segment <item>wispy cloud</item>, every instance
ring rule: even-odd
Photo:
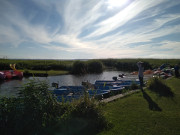
[[[11,42],[11,44],[16,45],[16,46],[22,42],[24,41],[31,40],[35,42],[42,43],[46,43],[51,41],[51,38],[50,40],[49,35],[43,25],[39,24],[40,25],[34,25],[29,22],[30,21],[26,19],[18,8],[12,4],[8,2],[4,2],[4,6],[7,6],[10,11],[6,12],[4,10],[3,14],[3,18],[6,22],[5,26],[1,24],[1,30],[0,35],[4,35],[4,37],[6,37],[4,41],[2,40],[4,42]]]
[[[93,0],[89,1],[83,0],[51,1],[38,0],[28,1],[30,3],[27,16],[25,2],[23,4],[18,1],[3,0],[1,1],[0,16],[1,17],[0,24],[0,46],[7,44],[12,45],[17,48],[21,45],[25,45],[24,43],[30,42],[28,47],[37,45],[46,51],[51,50],[51,51],[67,53],[64,57],[71,53],[73,53],[77,59],[79,54],[82,58],[86,54],[92,58],[103,58],[142,57],[159,57],[180,58],[178,51],[180,44],[178,40],[172,41],[162,37],[173,35],[171,34],[180,34],[180,12],[176,8],[180,7],[180,1],[172,0],[153,0],[149,1],[143,0],[126,0],[126,3],[121,3],[117,1],[105,0],[98,0],[100,1]],[[118,6],[112,5],[114,1]]]
[[[119,27],[121,27],[126,23],[129,21],[130,21],[139,14],[145,10],[146,10],[153,7],[154,6],[156,6],[161,3],[165,2],[165,0],[161,0],[157,1],[157,0],[148,1],[142,0],[138,0],[140,1],[135,1],[131,3],[124,9],[118,12],[118,13],[111,17],[96,25],[99,27],[95,32],[94,32],[90,35],[89,36],[89,37],[93,37],[101,35],[114,30]]]

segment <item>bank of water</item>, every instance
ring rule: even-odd
[[[122,78],[123,79],[128,79],[135,80],[138,78],[137,75],[130,75],[130,73],[119,71],[104,71],[103,73],[99,74],[88,74],[80,76],[74,75],[60,75],[56,76],[40,77],[33,77],[25,78],[25,77],[21,80],[9,80],[1,81],[0,84],[0,96],[16,96],[18,92],[19,88],[23,86],[23,84],[27,83],[30,79],[43,80],[47,81],[49,83],[50,87],[52,83],[55,82],[59,84],[59,86],[66,85],[81,85],[82,81],[87,81],[91,83],[93,83],[97,80],[111,80],[113,76],[117,76],[117,78],[119,74],[126,74],[126,77]],[[147,80],[149,77],[150,76],[145,76],[145,80]]]

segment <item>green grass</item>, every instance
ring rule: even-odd
[[[169,97],[159,96],[158,94],[147,89],[144,90],[144,92],[141,91],[130,96],[120,99],[117,100],[113,102],[106,104],[103,109],[105,113],[105,117],[114,125],[111,129],[100,132],[98,135],[134,135],[132,134],[141,135],[180,135],[180,83],[180,79],[175,78],[171,78],[171,79],[166,80],[166,83],[170,88],[174,95],[173,97]]]
[[[8,59],[0,59],[0,70],[9,70],[10,68],[9,64],[16,64],[16,69],[17,69],[21,70],[19,69],[26,70],[24,69],[33,70],[44,70],[48,68],[48,69],[57,70],[70,70],[71,66],[72,68],[73,61],[71,60],[35,60],[37,59],[31,60],[26,60],[20,59],[22,60]]]
[[[57,70],[51,70],[47,71],[48,75],[60,75],[69,74],[69,71],[65,71],[59,70],[61,71]]]
[[[58,70],[49,70],[48,69],[47,74],[51,76],[56,75],[62,75],[70,73],[68,72],[70,71]],[[37,73],[46,73],[46,71],[40,70],[28,70],[29,73],[34,73],[32,74]],[[23,72],[26,70],[19,70]]]

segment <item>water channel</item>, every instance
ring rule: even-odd
[[[118,78],[118,75],[123,73],[123,74],[127,75],[121,79],[126,79],[135,80],[139,77],[136,75],[129,75],[131,74],[127,72],[117,71],[104,71],[103,73],[99,74],[88,74],[80,76],[72,75],[60,75],[56,76],[40,77],[34,77],[24,78],[20,80],[8,80],[0,81],[0,96],[5,96],[9,97],[12,96],[16,96],[20,87],[21,87],[31,79],[42,80],[46,80],[50,85],[50,87],[52,83],[55,82],[59,84],[59,86],[66,85],[81,85],[82,81],[87,81],[91,83],[93,83],[97,80],[112,80],[112,77],[117,76]],[[145,80],[147,80],[149,77],[150,76],[145,76]]]

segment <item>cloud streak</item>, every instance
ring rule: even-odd
[[[108,5],[111,1],[102,0],[98,1],[94,0],[90,1],[82,0],[53,1],[49,2],[43,0],[35,1],[29,1],[29,9],[25,10],[26,6],[26,3],[22,4],[16,0],[13,2],[9,0],[1,0],[0,17],[1,17],[0,24],[0,46],[4,48],[9,47],[5,45],[8,44],[16,48],[27,45],[27,42],[29,42],[27,49],[30,48],[40,47],[46,51],[60,52],[63,58],[72,52],[71,57],[82,58],[82,56],[85,58],[125,58],[134,57],[138,58],[141,57],[145,58],[149,57],[154,58],[180,58],[178,51],[180,44],[179,40],[174,38],[171,40],[172,35],[180,35],[180,11],[176,10],[176,8],[180,7],[180,2],[175,0],[153,0],[149,1],[143,0],[127,0],[127,2],[123,4],[113,8],[112,5]],[[52,57],[53,56],[49,55],[43,58]],[[3,52],[4,55],[10,53]],[[38,54],[39,58],[42,54]],[[88,57],[84,55],[88,53]],[[12,57],[16,56],[13,53]],[[164,37],[169,37],[168,39]],[[22,55],[21,57],[26,57]],[[20,48],[19,52],[21,52]]]

